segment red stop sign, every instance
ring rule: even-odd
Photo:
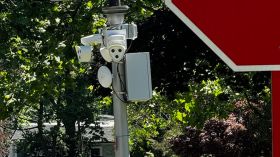
[[[262,0],[165,0],[166,5],[194,32],[226,63],[235,71],[276,71],[280,70],[280,0],[274,0],[266,1]]]
[[[280,0],[271,0],[267,1],[261,0],[165,0],[166,5],[197,35],[227,64],[235,71],[276,71],[272,73],[272,125],[273,149],[273,157],[280,157],[280,127],[279,123],[280,117]]]

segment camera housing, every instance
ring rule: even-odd
[[[101,55],[106,62],[112,62],[112,58],[109,51],[106,47],[101,47],[100,50]]]
[[[91,35],[81,38],[81,43],[86,46],[93,46],[95,44],[99,44],[103,43],[103,38],[101,34],[94,34],[92,35]]]
[[[92,47],[90,46],[75,46],[75,48],[79,62],[91,62],[93,58]]]
[[[107,40],[107,44],[106,46],[109,52],[113,62],[120,62],[123,58],[127,48],[126,43],[126,38],[124,34],[122,35],[123,34],[119,34],[115,35],[112,35],[108,36]]]
[[[102,30],[101,34],[95,34],[87,36],[81,38],[81,43],[85,46],[76,46],[76,51],[78,56],[79,62],[91,62],[93,58],[92,50],[92,46],[96,46],[98,43],[101,48],[100,49],[101,56],[104,58],[105,61],[110,62],[119,62],[123,59],[125,54],[127,50],[127,39],[135,40],[133,39],[137,38],[137,26],[134,24],[121,24],[118,29],[113,29],[109,30],[105,29]],[[113,19],[118,19],[114,17]]]

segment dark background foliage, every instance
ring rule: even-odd
[[[260,92],[263,86],[269,84],[270,76],[270,72],[260,72],[251,74],[245,73],[235,73],[220,60],[215,53],[204,44],[185,24],[170,11],[168,9],[156,10],[153,15],[145,21],[139,24],[139,36],[133,43],[133,45],[130,51],[135,52],[141,52],[146,51],[151,52],[151,58],[153,86],[163,89],[169,95],[175,92],[185,91],[188,90],[187,84],[191,81],[200,82],[206,79],[215,79],[215,77],[221,77],[225,79],[227,84],[232,86],[236,91],[240,91],[247,89],[255,94]],[[249,78],[248,75],[255,75]],[[255,90],[250,90],[251,87]]]

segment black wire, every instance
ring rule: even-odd
[[[119,66],[120,63],[118,63],[117,66],[117,70],[118,76],[120,80],[122,88],[123,89],[126,94],[127,92],[127,91],[125,87],[126,87],[125,84],[120,75]],[[126,102],[127,102],[127,97],[124,97]]]
[[[123,102],[123,103],[127,103],[127,101],[120,98],[118,94],[115,90],[113,86],[112,85],[112,89],[115,94],[119,100]]]
[[[126,90],[125,85],[125,84],[122,79],[120,75],[119,66],[120,63],[118,63],[117,66],[117,70],[118,76],[119,78],[123,89],[126,91],[125,88]]]
[[[127,53],[129,51],[132,45],[133,41],[132,39],[130,43],[130,44],[126,51]]]

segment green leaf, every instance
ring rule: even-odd
[[[94,88],[93,84],[92,86],[91,84],[87,89],[91,91],[89,92],[92,92]]]
[[[92,1],[88,1],[86,5],[88,9],[92,9],[93,7]]]
[[[186,114],[178,111],[177,110],[176,115],[177,120],[182,121],[180,122],[184,122],[184,118],[186,117]]]

